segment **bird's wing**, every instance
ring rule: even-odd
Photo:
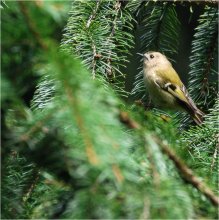
[[[176,84],[174,84],[170,82],[164,82],[157,79],[156,78],[155,83],[158,87],[159,85],[159,88],[167,92],[173,96],[179,103],[184,103],[185,105],[189,105],[189,102],[187,97],[186,96],[186,95],[181,88],[182,87],[180,87]],[[190,104],[194,104],[193,102]]]
[[[166,69],[162,69],[158,70],[157,71],[158,80],[156,82],[160,87],[162,89],[166,91],[175,97],[180,103],[182,106],[182,104],[188,106],[186,107],[192,109],[196,110],[197,108],[195,104],[190,97],[185,87],[181,81],[178,75],[174,69],[173,70],[172,66],[170,66]],[[158,79],[162,79],[162,81],[160,80]]]
[[[193,118],[194,120],[197,124],[201,124],[203,119],[204,113],[197,108],[197,107],[189,95],[189,94],[185,87],[181,81],[178,75],[171,65],[166,68],[167,69],[161,69],[156,71],[157,75],[157,79],[155,83],[162,89],[164,90],[173,96],[181,107],[185,109]]]
[[[199,125],[203,122],[204,113],[200,110],[197,107],[189,95],[187,90],[186,89],[184,85],[183,84],[181,88],[177,88],[174,92],[170,87],[168,87],[167,91],[173,95],[173,96],[177,98],[178,102],[180,100],[179,104],[187,110],[188,112],[192,117],[195,122]]]
[[[175,70],[174,70],[172,66],[168,66],[167,68],[158,69],[156,70],[156,74],[158,77],[159,78],[163,80],[163,84],[170,83],[174,85],[177,85],[182,86],[183,84],[180,79],[178,75]]]

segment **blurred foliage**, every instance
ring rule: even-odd
[[[1,57],[2,65],[3,81],[11,81],[5,84],[11,84],[11,87],[16,89],[16,95],[24,100],[27,105],[29,105],[31,99],[32,99],[36,84],[40,76],[35,70],[35,66],[39,65],[40,57],[42,52],[37,39],[52,40],[58,42],[61,40],[63,26],[69,9],[70,2],[44,1],[36,1],[24,2],[20,1],[14,2],[9,1],[2,11],[2,33],[1,37],[2,49],[3,52]],[[12,89],[3,84],[2,92],[4,92]],[[3,95],[2,105],[6,104],[6,97]]]
[[[218,105],[216,93],[210,93],[211,103],[202,98],[199,103],[206,108],[206,119],[202,126],[194,126],[178,118],[172,119],[155,110],[146,109],[141,105],[129,105],[120,96],[128,93],[124,89],[124,77],[128,71],[125,64],[136,42],[136,32],[140,33],[142,50],[153,49],[160,50],[174,60],[178,51],[180,36],[180,22],[176,8],[179,3],[183,8],[184,2],[118,1],[72,1],[71,10],[69,1],[37,1],[2,2],[2,78],[1,82],[2,120],[2,186],[1,190],[2,208],[1,218],[6,219],[136,219],[217,219],[218,159]],[[199,78],[203,76],[202,65],[194,60],[196,52],[204,59],[206,53],[215,54],[211,57],[214,61],[217,56],[215,46],[206,51],[206,47],[212,43],[217,32],[216,21],[217,14],[214,3],[200,3],[203,12],[198,21],[191,49],[191,79],[196,78],[196,70]],[[142,76],[138,75],[134,91],[138,98],[143,96]],[[190,80],[192,94],[195,98],[198,91]],[[198,3],[191,2],[189,14],[192,21],[193,5]],[[208,68],[212,61],[208,58],[204,67]],[[188,130],[178,130],[181,125],[187,125]],[[215,74],[215,68],[210,74]],[[208,33],[208,37],[203,36]]]

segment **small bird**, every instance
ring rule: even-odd
[[[161,108],[185,111],[190,114],[194,121],[199,125],[203,122],[203,118],[204,114],[201,110],[199,110],[189,95],[187,90],[169,61],[168,60],[165,55],[164,55],[159,52],[150,51],[143,54],[137,53],[143,57],[143,66],[144,82],[154,104]]]

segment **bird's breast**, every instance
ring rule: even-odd
[[[175,105],[175,100],[173,96],[166,91],[159,87],[160,86],[155,83],[157,80],[157,82],[162,81],[161,77],[157,74],[156,75],[156,71],[154,70],[147,71],[147,69],[144,69],[144,82],[147,90],[151,98],[155,105],[166,108],[170,107],[170,108]]]
[[[151,87],[149,86],[154,86],[154,82],[157,80],[158,80],[159,77],[157,76],[156,71],[152,70],[148,71],[146,68],[144,71],[144,81],[146,85],[146,86]]]

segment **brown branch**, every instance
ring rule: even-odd
[[[96,65],[96,54],[97,56],[96,50],[96,46],[93,40],[94,39],[91,39],[92,41],[93,56],[92,65],[91,63],[92,67],[92,78],[95,79],[95,75]]]
[[[116,178],[119,183],[122,183],[124,179],[124,176],[123,176],[120,168],[118,168],[120,167],[115,164],[112,165],[112,170]]]
[[[22,1],[18,1],[19,6],[22,13],[24,17],[28,27],[30,31],[33,35],[35,37],[36,41],[40,47],[44,50],[47,50],[48,48],[48,47],[43,40],[39,32],[38,31],[36,26],[29,13],[28,9],[26,5],[26,2]]]
[[[99,0],[96,2],[96,6],[95,9],[94,9],[92,14],[90,16],[87,22],[86,27],[89,28],[91,24],[92,20],[94,20],[96,16],[97,11],[99,7],[101,1]]]
[[[30,196],[33,191],[35,187],[38,182],[40,174],[40,173],[39,169],[35,174],[35,177],[33,181],[28,190],[23,197],[23,202],[25,203],[28,199],[29,197],[30,199]]]
[[[83,120],[81,116],[80,110],[78,108],[78,100],[74,97],[72,95],[71,88],[67,83],[67,81],[65,81],[64,84],[67,97],[68,100],[72,108],[70,109],[74,110],[72,113],[73,116],[76,120],[77,125],[81,133],[81,135],[83,138],[84,143],[86,151],[87,156],[89,161],[92,165],[96,165],[100,163],[100,161],[94,149],[91,138],[90,138],[84,125]]]
[[[211,68],[213,64],[214,59],[213,58],[215,50],[216,43],[218,38],[218,33],[217,26],[215,26],[216,30],[217,30],[212,37],[212,40],[210,45],[209,46],[208,50],[207,61],[205,65],[204,64],[204,69],[202,82],[201,93],[202,96],[206,97],[206,92],[208,95],[209,87],[209,81],[208,79],[210,74]],[[212,18],[210,17],[210,19],[214,19]],[[218,17],[214,18],[217,19],[217,18]],[[215,24],[218,25],[217,23]]]
[[[153,182],[156,188],[158,188],[160,185],[161,179],[159,173],[155,164],[154,158],[152,156],[152,149],[148,148],[147,146],[147,142],[146,137],[144,137],[145,141],[145,149],[147,156],[147,157],[149,161],[150,166],[152,175],[153,177]]]
[[[151,219],[150,216],[150,200],[147,198],[145,198],[144,201],[143,210],[141,214],[139,219]]]
[[[19,140],[22,141],[23,141],[27,142],[29,139],[30,141],[30,139],[32,135],[33,134],[39,130],[41,130],[45,133],[48,133],[48,128],[46,127],[44,127],[45,122],[54,114],[50,113],[48,114],[41,120],[37,122],[24,134],[20,136]]]
[[[121,3],[120,1],[116,1],[116,3],[114,7],[115,9],[115,17],[112,24],[112,28],[111,32],[107,41],[107,44],[114,35],[115,34],[116,24],[119,12],[119,11],[121,8]],[[113,77],[113,71],[111,65],[112,58],[111,60],[111,58],[112,52],[111,49],[108,57],[107,60],[107,65],[109,68],[107,71],[107,76],[111,78]]]
[[[101,58],[102,56],[102,55],[97,53],[96,46],[94,41],[91,35],[89,35],[91,42],[92,42],[91,45],[93,52],[93,57],[91,65],[92,69],[92,78],[95,79],[96,64],[96,60]]]
[[[159,51],[161,49],[160,46],[160,37],[162,32],[161,28],[163,23],[163,16],[164,18],[166,11],[167,13],[167,9],[169,6],[168,2],[165,3],[165,1],[162,5],[162,8],[160,12],[160,16],[159,21],[156,28],[156,32],[155,32],[156,34],[154,40],[151,42],[154,42],[156,49],[157,50]],[[151,43],[150,44],[151,46]]]
[[[211,172],[212,172],[214,167],[215,161],[217,158],[217,156],[219,148],[219,143],[218,139],[219,137],[217,137],[217,143],[213,156],[211,166]],[[219,136],[218,134],[217,136]]]
[[[141,126],[136,122],[130,118],[127,112],[121,111],[119,117],[120,117],[120,121],[126,125],[128,127],[132,129],[141,129]]]
[[[184,179],[185,182],[190,184],[203,194],[209,199],[214,206],[218,206],[219,204],[219,199],[210,188],[206,185],[204,183],[199,177],[195,176],[195,175],[191,169],[179,158],[173,150],[168,147],[168,145],[164,144],[159,138],[154,136],[153,138],[161,149],[163,153],[167,155],[168,156],[170,160],[172,160],[174,164],[179,171],[180,176]],[[130,118],[126,112],[120,112],[120,121],[125,124],[128,128],[141,130],[141,126],[137,122]]]
[[[92,43],[91,47],[92,45],[93,55],[93,59],[91,64],[92,70],[92,78],[95,79],[96,62],[96,60],[100,58],[102,56],[99,54],[97,54],[96,50],[96,46],[94,40],[93,41],[92,35],[88,35],[90,34],[87,35],[91,37],[90,38]],[[92,22],[95,18],[96,17],[97,11],[100,5],[101,1],[99,0],[96,2],[96,6],[89,18],[86,25],[87,30],[90,26]]]
[[[173,162],[180,172],[180,174],[184,180],[192,185],[202,193],[211,201],[213,205],[218,206],[219,204],[219,199],[208,186],[205,185],[199,177],[195,176],[192,170],[185,164],[183,162],[178,156],[176,156],[175,152],[171,149],[159,139],[156,137],[154,137],[155,140],[161,148],[161,149]]]

